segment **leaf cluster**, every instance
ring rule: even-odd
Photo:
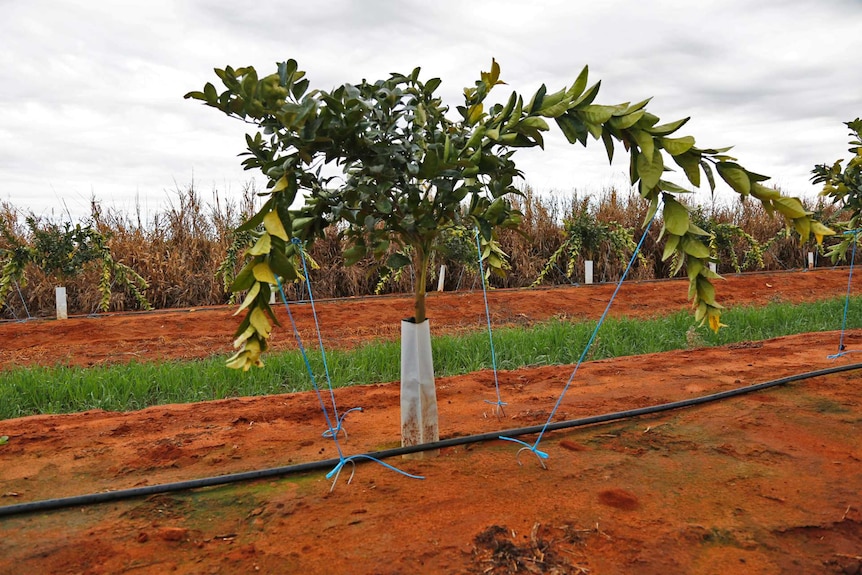
[[[835,262],[844,259],[849,248],[857,239],[862,215],[862,119],[858,118],[845,124],[850,130],[851,139],[849,151],[855,155],[848,160],[846,166],[842,165],[844,160],[838,160],[831,165],[823,164],[816,165],[812,172],[812,183],[824,185],[820,195],[829,198],[842,209],[849,211],[850,216],[847,221],[839,223],[839,227],[845,230],[845,235],[842,241],[832,247],[827,254]]]

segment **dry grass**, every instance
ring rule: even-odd
[[[232,230],[255,209],[257,190],[249,183],[238,200],[227,200],[214,190],[208,202],[193,185],[177,189],[169,208],[145,221],[138,208],[133,215],[105,209],[93,201],[89,222],[108,237],[113,258],[136,271],[150,283],[146,295],[156,309],[224,304],[230,300],[218,271],[233,241]],[[495,287],[525,287],[531,285],[565,239],[565,220],[585,215],[599,223],[631,230],[634,241],[639,240],[648,205],[634,193],[611,189],[597,195],[538,194],[526,186],[523,196],[514,200],[525,216],[520,231],[505,230],[499,237],[502,248],[510,257],[511,268],[505,278],[492,277],[490,284]],[[384,282],[370,257],[349,268],[344,267],[337,230],[331,230],[324,239],[317,242],[309,254],[319,267],[310,271],[315,298],[329,298],[412,291],[413,277],[410,268]],[[763,270],[790,269],[807,266],[806,253],[813,249],[811,244],[802,246],[796,233],[788,233],[782,219],[766,214],[757,201],[735,202],[723,205],[699,205],[697,216],[715,224],[733,224],[747,231],[763,249]],[[439,265],[447,265],[446,290],[473,289],[479,286],[474,239],[468,231],[449,239],[451,253],[438,255],[427,288],[436,290]],[[53,315],[55,286],[60,281],[30,266],[26,273],[26,286],[12,292],[2,310],[3,318]],[[100,302],[98,265],[66,281],[70,314],[95,313]],[[642,251],[644,258],[631,272],[632,279],[667,278],[671,262],[662,262],[658,238],[662,222],[656,221],[645,240]],[[605,245],[584,256],[594,259],[596,281],[617,281],[627,263]],[[7,203],[0,203],[0,221],[13,237],[26,242],[29,231],[22,224],[25,214]],[[138,304],[131,294],[116,290],[111,299],[112,311],[136,309]],[[828,222],[839,216],[831,206],[809,202],[806,207]],[[572,282],[561,269],[547,276],[545,284]],[[740,241],[727,248],[733,250],[742,263],[749,246]],[[301,287],[289,286],[289,297],[307,297],[307,292]],[[10,248],[8,241],[0,237],[0,250]],[[583,256],[574,267],[583,270]],[[733,271],[723,263],[720,272]]]

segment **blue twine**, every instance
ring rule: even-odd
[[[337,438],[336,428],[333,427],[331,419],[319,387],[300,335],[289,304],[282,285],[280,278],[276,277],[277,286],[282,296],[284,304],[288,314],[296,341],[314,390],[318,398],[330,435],[333,439],[340,459],[343,459],[343,454]]]
[[[593,331],[570,376],[564,388],[534,444],[530,445],[520,440],[500,435],[499,439],[517,443],[525,446],[517,453],[527,450],[532,452],[538,457],[543,468],[545,468],[544,459],[548,459],[548,454],[537,449],[539,445],[560,406],[562,401],[573,381],[580,366],[583,362],[609,312],[613,302],[630,270],[634,263],[658,211],[657,209],[653,216],[647,224],[640,240],[605,309]]]
[[[851,260],[844,306],[842,323],[838,349],[838,353],[826,356],[829,359],[836,359],[854,351],[845,351],[844,341],[848,314],[852,279],[855,261],[855,257],[858,233],[860,229],[845,231],[843,235],[854,234],[851,256]]]
[[[336,475],[329,491],[334,489],[343,466],[349,462],[355,466],[355,459],[364,457],[375,461],[387,468],[411,478],[424,479],[424,477],[410,474],[369,456],[359,455],[345,457],[341,448],[337,435],[340,428],[347,435],[341,427],[343,418],[350,412],[356,410],[361,411],[361,408],[353,408],[345,412],[338,421],[338,427],[334,427],[311,365],[300,334],[285,293],[280,278],[276,277],[277,286],[287,311],[294,335],[304,363],[320,405],[328,428],[323,434],[324,437],[331,437],[338,453],[339,461],[335,468],[326,475],[327,480]],[[309,285],[309,294],[312,292]]]
[[[478,257],[480,276],[482,283],[483,296],[489,337],[495,388],[496,389],[497,401],[483,400],[487,403],[494,405],[498,415],[505,415],[503,408],[507,403],[502,401],[499,386],[497,365],[488,300],[485,279],[479,230],[476,228],[476,242],[478,253]]]
[[[343,426],[344,418],[352,411],[362,411],[362,407],[350,409],[340,416],[338,412],[332,384],[327,362],[326,355],[319,324],[314,301],[309,274],[306,262],[305,251],[299,239],[294,237],[291,241],[296,246],[299,251],[302,264],[306,287],[307,288],[321,354],[324,370],[333,410],[336,427],[328,430],[323,433],[323,437],[329,437],[331,433],[337,434],[340,430],[347,438],[347,433]]]

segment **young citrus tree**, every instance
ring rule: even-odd
[[[31,238],[18,237],[4,225],[0,225],[0,237],[6,247],[0,247],[0,308],[4,304],[13,284],[17,282],[26,285],[26,271],[28,266],[35,266],[63,281],[83,273],[90,265],[99,264],[101,268],[99,288],[101,295],[99,308],[103,311],[109,310],[113,283],[118,284],[132,293],[141,309],[150,310],[151,306],[144,293],[148,286],[146,280],[128,266],[114,260],[106,237],[91,224],[72,226],[70,222],[65,222],[63,226],[53,222],[43,222],[30,215],[25,219]]]
[[[841,208],[849,211],[850,217],[848,221],[841,224],[844,229],[852,233],[847,233],[841,242],[832,247],[828,253],[834,262],[844,258],[849,247],[856,241],[862,218],[862,119],[858,118],[845,124],[850,130],[851,138],[849,151],[855,155],[847,161],[846,167],[842,166],[842,160],[838,160],[831,166],[824,164],[817,165],[812,172],[812,182],[824,184],[821,195],[831,198],[834,204],[840,204]]]
[[[665,124],[646,110],[647,100],[610,106],[594,104],[601,83],[589,86],[586,67],[571,86],[550,94],[544,85],[528,100],[514,91],[504,103],[488,103],[490,91],[502,83],[497,62],[463,93],[463,103],[452,110],[435,94],[440,79],[420,80],[420,68],[379,81],[343,85],[331,91],[311,90],[304,74],[293,60],[278,64],[276,73],[260,78],[254,67],[216,69],[225,89],[220,92],[210,83],[185,95],[259,128],[256,134],[247,136],[246,169],[260,169],[269,179],[266,204],[240,230],[265,226],[231,289],[249,292],[240,309],[248,310],[237,332],[236,352],[227,365],[244,369],[260,363],[275,317],[267,302],[277,275],[289,281],[298,277],[291,258],[331,226],[337,226],[346,243],[345,260],[350,264],[370,253],[382,259],[392,243],[401,249],[384,262],[390,269],[412,264],[416,275],[413,316],[402,324],[402,439],[405,445],[437,439],[437,417],[425,300],[428,265],[444,231],[459,225],[480,230],[488,267],[501,268],[504,264],[494,238],[496,229],[518,226],[520,215],[507,198],[519,193],[513,182],[522,175],[511,158],[518,147],[544,146],[543,134],[553,120],[570,143],[586,144],[590,137],[603,142],[611,161],[618,143],[629,153],[631,181],[651,203],[650,218],[663,202],[665,257],[679,253],[677,271],[686,265],[696,319],[717,331],[721,307],[715,299],[706,233],[691,223],[687,208],[673,197],[689,190],[664,178],[673,161],[694,186],[700,186],[702,172],[714,189],[714,171],[738,193],[753,196],[784,214],[804,235],[830,232],[805,211],[800,201],[761,185],[768,178],[746,170],[722,149],[698,149],[692,136],[671,137],[688,119]],[[305,200],[299,209],[290,209],[301,193]]]

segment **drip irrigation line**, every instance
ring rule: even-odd
[[[497,440],[504,436],[519,436],[536,434],[545,431],[555,431],[611,422],[678,409],[696,406],[813,378],[862,369],[862,363],[834,367],[792,375],[762,383],[746,386],[712,394],[668,403],[541,425],[450,438],[431,443],[389,449],[351,457],[351,464],[361,459],[377,461],[388,458],[475,443]],[[325,460],[169,483],[30,502],[0,507],[0,517],[4,517],[112,502],[160,494],[212,487],[241,482],[319,471],[343,466],[347,461],[343,458],[333,458]]]

